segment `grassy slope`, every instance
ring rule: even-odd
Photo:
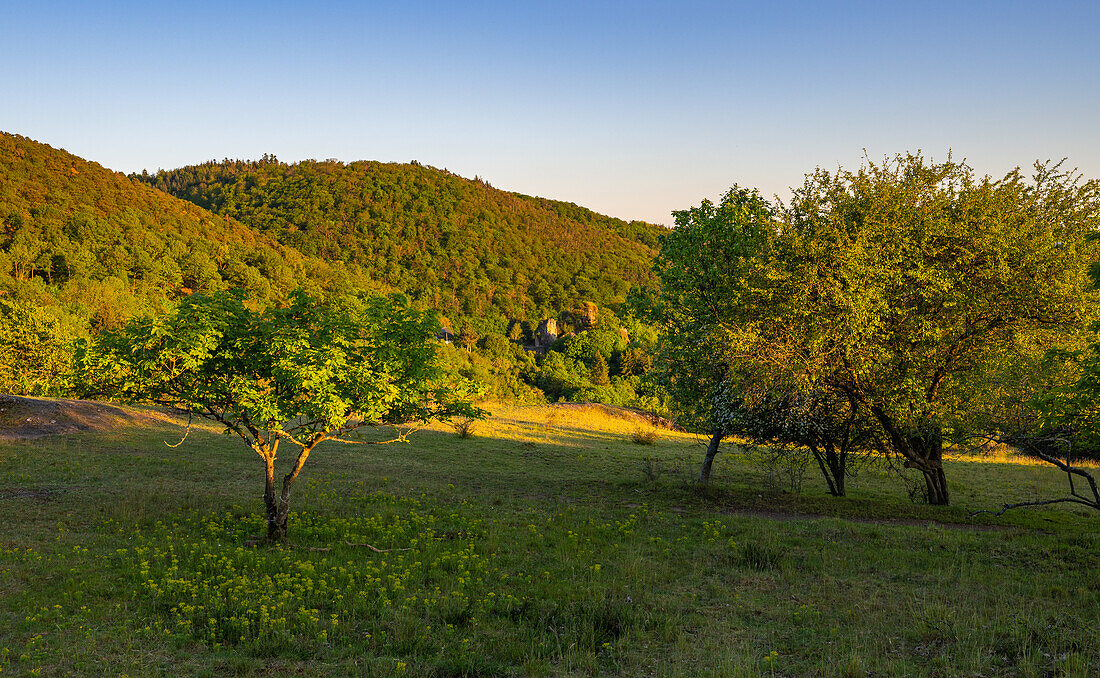
[[[800,496],[784,491],[752,455],[721,456],[712,492],[699,492],[689,485],[703,446],[692,436],[664,432],[653,447],[632,444],[633,423],[559,408],[501,408],[466,440],[443,428],[421,432],[410,446],[323,449],[312,458],[297,489],[289,549],[245,548],[248,536],[261,533],[259,464],[237,441],[199,429],[177,450],[162,444],[178,440],[179,430],[127,430],[0,445],[0,654],[2,673],[173,675],[769,675],[1096,675],[1100,668],[1100,518],[1057,509],[969,519],[968,512],[1027,495],[1059,492],[1057,475],[1043,466],[956,460],[948,470],[957,505],[939,508],[911,504],[897,479],[871,468],[853,480],[850,499],[822,498],[823,485],[808,473]],[[282,582],[273,595],[263,576]]]

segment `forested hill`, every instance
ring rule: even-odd
[[[312,260],[235,221],[210,212],[72,154],[17,135],[0,133],[0,294],[41,307],[51,307],[71,323],[91,328],[116,325],[131,314],[195,290],[240,287],[259,300],[280,298],[295,287],[329,287],[331,281],[347,280],[348,275],[326,263]]]
[[[465,179],[443,170],[414,163],[307,161],[286,165],[267,155],[262,160],[213,162],[134,177],[221,215],[231,217],[306,254],[359,267],[366,276],[406,293],[425,306],[437,308],[452,317],[538,320],[574,306],[579,301],[592,301],[602,306],[622,300],[631,285],[649,280],[651,261],[662,226],[605,217],[575,205],[501,191],[478,179]]]

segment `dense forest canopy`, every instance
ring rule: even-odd
[[[42,306],[61,306],[68,314],[94,328],[117,325],[144,307],[158,305],[196,290],[243,288],[256,300],[271,301],[298,287],[320,289],[345,284],[349,276],[341,267],[306,257],[233,220],[217,215],[76,156],[20,136],[0,132],[0,291]]]
[[[447,317],[486,320],[487,328],[503,333],[508,319],[532,320],[553,316],[583,300],[602,306],[622,302],[631,286],[651,281],[650,264],[662,227],[640,222],[625,222],[570,204],[496,190],[480,179],[466,180],[445,170],[414,163],[307,161],[288,165],[266,155],[258,161],[225,160],[134,177],[218,214],[235,219],[307,255],[360,267],[368,277],[411,296],[421,306],[440,309]]]
[[[612,309],[633,285],[651,281],[650,262],[663,227],[605,217],[577,205],[496,190],[481,180],[469,180],[419,164],[308,162],[287,165],[268,155],[257,161],[226,161],[131,177],[18,135],[0,136],[0,298],[8,300],[0,319],[10,370],[0,364],[0,391],[59,393],[66,391],[58,369],[73,340],[119,327],[135,315],[156,315],[192,293],[239,288],[256,307],[284,304],[295,288],[321,298],[357,289],[408,295],[419,310],[440,310],[459,343],[443,351],[451,371],[481,380],[496,397],[579,398],[635,403],[640,380],[638,365],[653,337],[628,316],[618,319]],[[573,355],[584,341],[554,345],[550,363],[529,351],[541,319],[556,319],[561,335],[584,328],[572,321],[570,311],[589,303],[601,309],[601,333],[617,336],[622,327],[633,341],[600,342],[600,350]],[[36,368],[19,372],[14,365],[35,363]],[[44,357],[62,353],[60,362]]]

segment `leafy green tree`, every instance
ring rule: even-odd
[[[524,339],[524,331],[522,323],[519,321],[512,321],[512,322],[508,330],[507,338],[514,342],[522,342]]]
[[[970,429],[967,405],[983,397],[984,384],[974,379],[977,366],[1005,362],[1037,346],[1077,342],[1095,301],[1084,272],[1096,249],[1084,236],[1100,227],[1100,192],[1096,181],[1085,182],[1051,164],[1038,164],[1030,181],[1016,169],[1000,179],[976,178],[968,165],[954,162],[932,163],[917,155],[904,155],[878,164],[868,161],[857,171],[814,171],[783,210],[773,210],[756,195],[735,188],[717,209],[709,204],[677,215],[686,232],[668,237],[656,264],[672,346],[682,349],[684,356],[673,355],[673,392],[680,403],[693,394],[713,410],[713,389],[730,375],[773,371],[803,394],[829,392],[868,414],[888,448],[923,475],[927,500],[936,505],[950,502],[943,460],[944,437]],[[697,365],[704,369],[687,376],[683,368]],[[697,386],[676,389],[676,380]]]
[[[1037,164],[1030,182],[1016,169],[1001,179],[975,178],[970,167],[956,162],[926,163],[921,156],[909,155],[879,164],[868,163],[857,172],[817,172],[809,177],[785,215],[779,270],[789,276],[780,294],[790,309],[776,318],[793,339],[781,342],[806,383],[818,384],[850,397],[869,409],[893,451],[923,474],[929,503],[948,504],[949,494],[943,466],[944,433],[969,430],[967,401],[981,396],[984,386],[969,379],[976,365],[1032,350],[1034,336],[1043,335],[1047,343],[1073,342],[1087,323],[1094,298],[1084,271],[1094,249],[1085,236],[1100,225],[1100,198],[1096,182],[1084,182],[1052,165]]]
[[[609,369],[608,364],[602,353],[596,353],[590,369],[590,379],[593,385],[598,386],[606,386],[610,385]]]
[[[350,436],[361,429],[387,425],[420,424],[430,420],[483,415],[466,401],[470,386],[451,382],[445,386],[437,369],[432,335],[438,323],[435,317],[390,300],[345,298],[323,303],[297,292],[289,305],[253,312],[235,295],[225,292],[190,296],[163,317],[134,319],[118,331],[104,332],[79,350],[78,363],[87,391],[133,401],[145,401],[168,405],[218,422],[242,438],[263,462],[265,473],[264,499],[269,541],[281,540],[287,533],[290,491],[311,452],[323,442],[364,443]],[[297,449],[297,456],[276,494],[275,461],[281,443]]]
[[[472,351],[476,347],[480,337],[480,335],[471,323],[467,323],[463,328],[463,329],[459,336],[459,341],[464,348],[468,351]]]
[[[24,395],[54,395],[61,391],[72,355],[72,340],[66,338],[58,321],[46,313],[44,309],[0,297],[0,392]]]
[[[716,402],[735,359],[730,331],[747,317],[754,316],[749,300],[756,295],[750,281],[759,278],[769,259],[770,239],[774,234],[774,208],[754,191],[734,186],[717,205],[705,200],[697,207],[673,213],[677,226],[664,237],[653,267],[661,286],[655,295],[636,289],[631,303],[640,314],[662,329],[662,338],[656,362],[660,366],[659,383],[667,393],[681,425],[710,434],[710,439],[698,481],[709,482],[713,460],[724,437],[731,433],[724,425],[721,402]]]

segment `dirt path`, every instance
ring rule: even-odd
[[[158,424],[175,423],[175,419],[167,414],[151,410],[135,410],[93,401],[41,398],[31,398],[0,394],[0,440],[24,440],[91,430],[96,431],[106,431],[137,424]]]

